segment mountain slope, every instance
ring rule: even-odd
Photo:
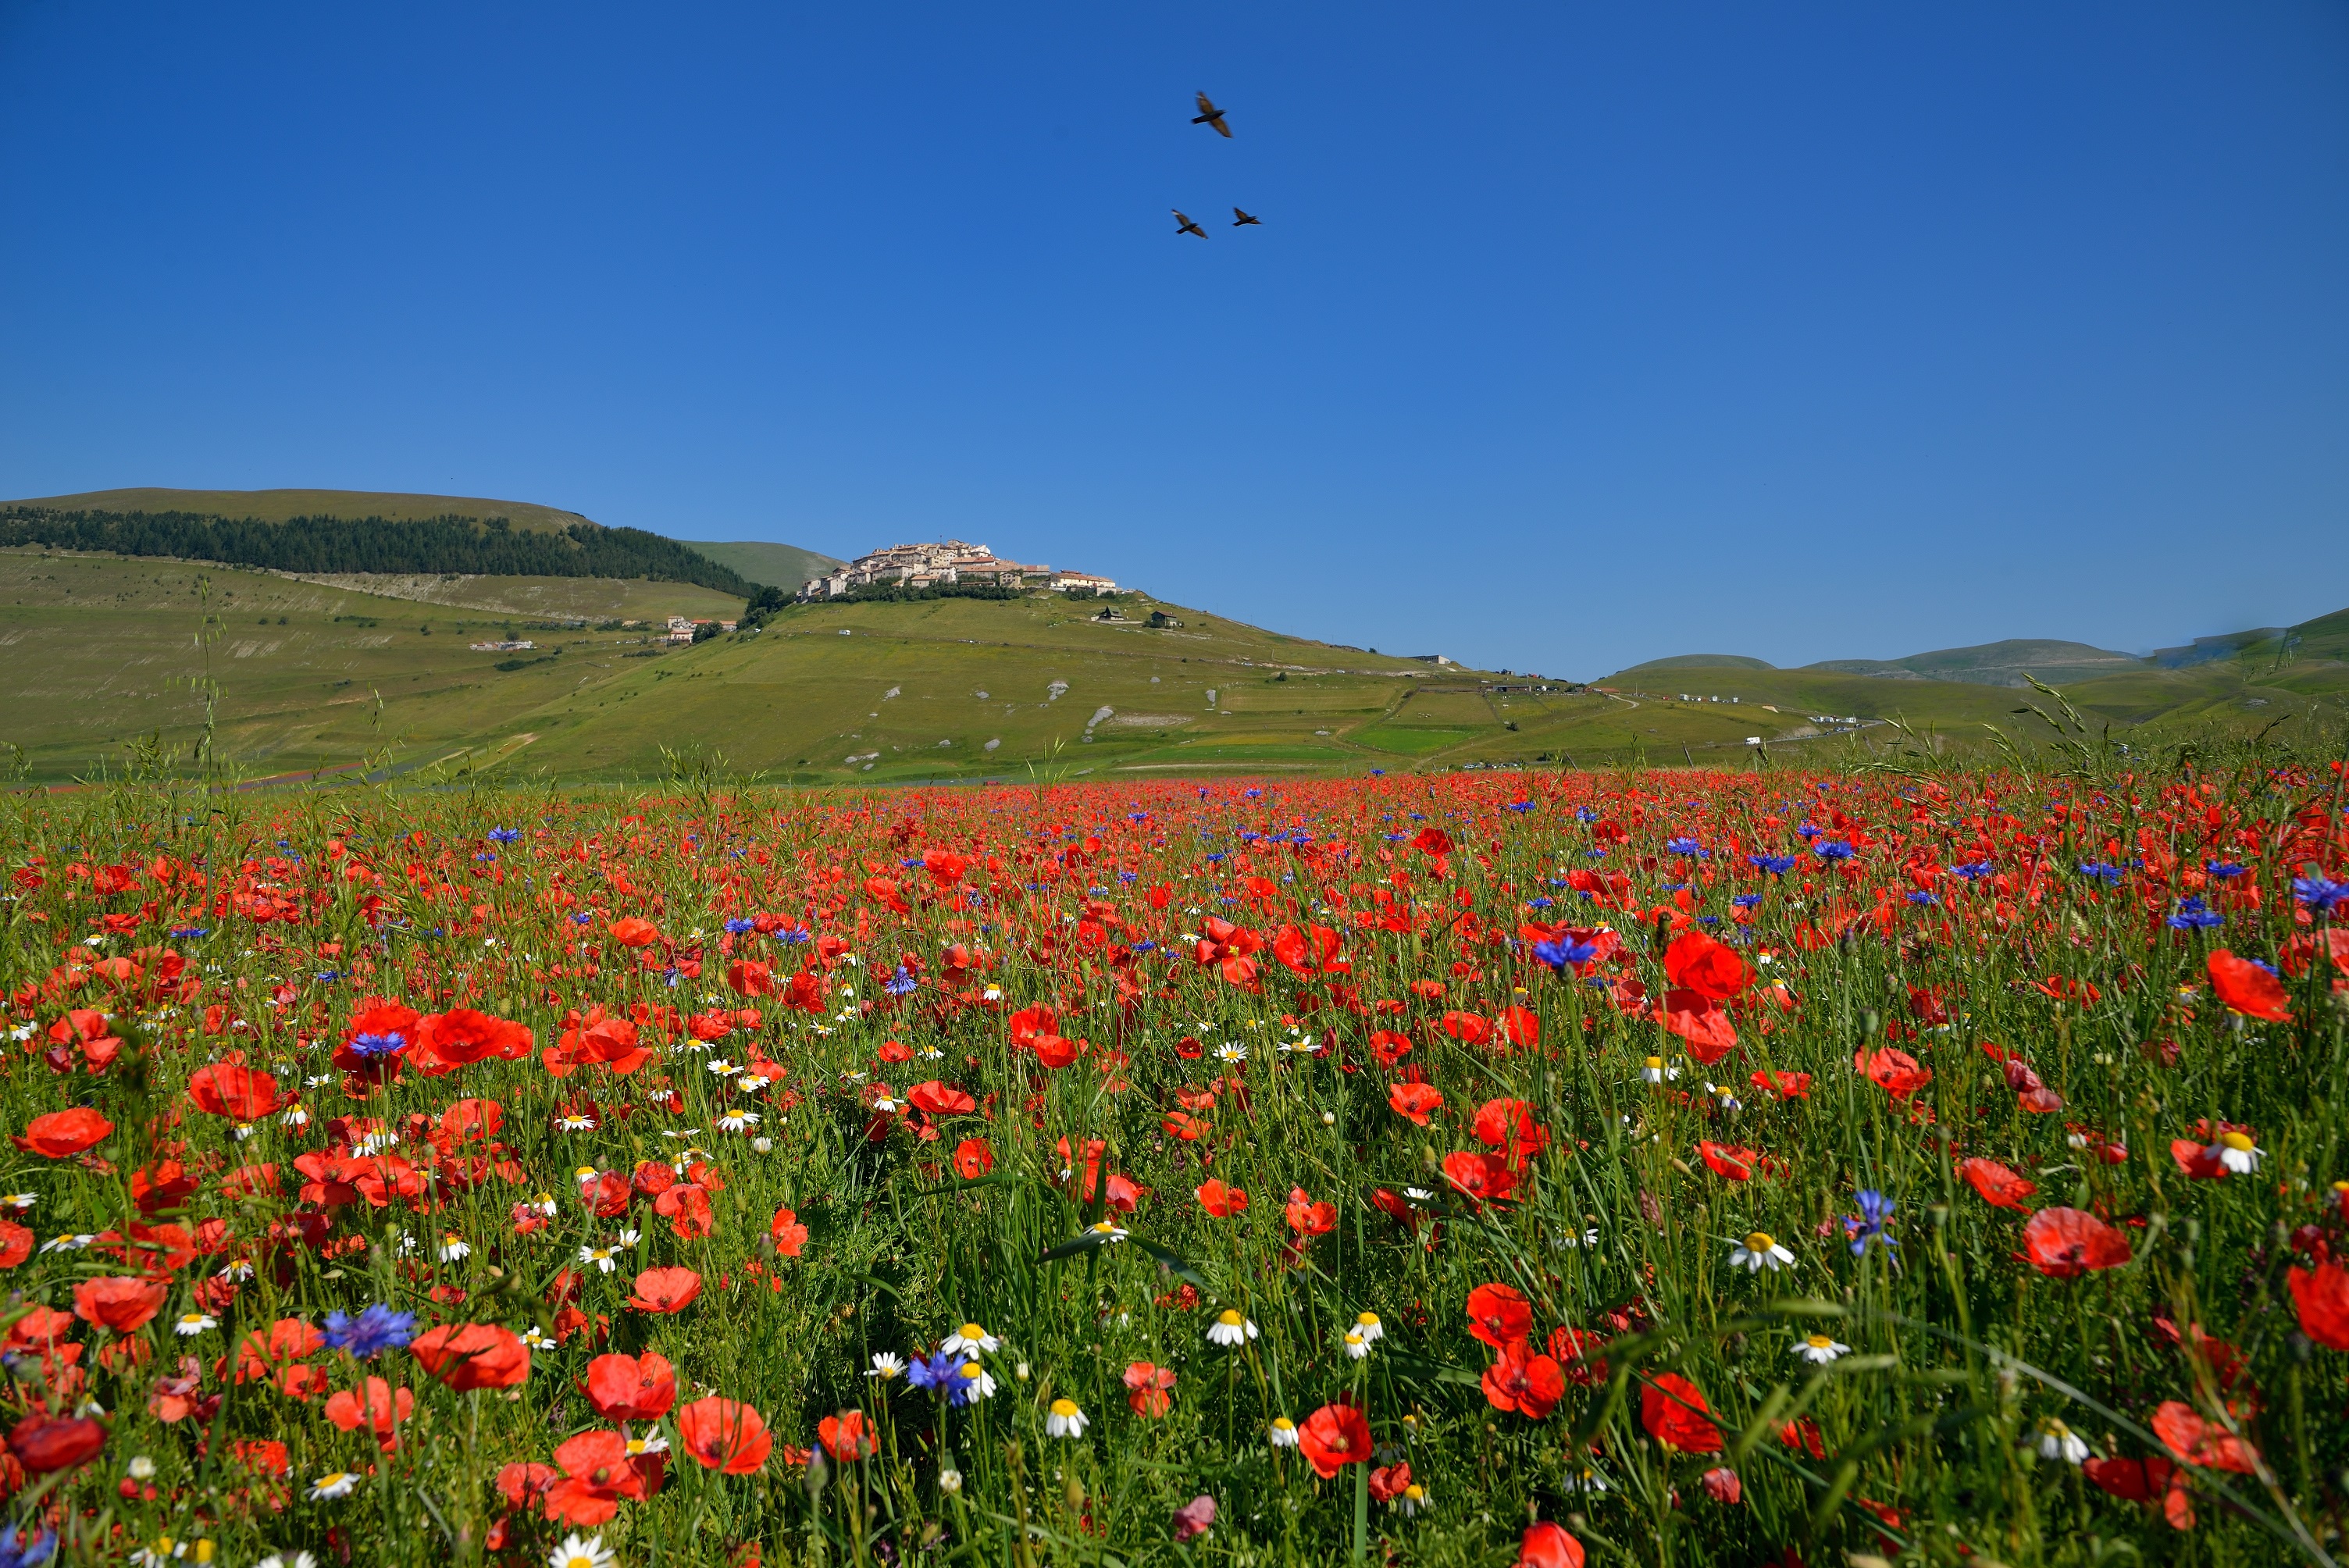
[[[844,563],[834,558],[784,543],[761,541],[715,542],[680,541],[688,548],[738,573],[750,582],[792,592],[802,583],[826,570]]]
[[[1996,686],[2026,686],[2026,675],[2052,684],[2090,679],[2140,669],[2146,662],[2134,656],[2075,642],[2029,639],[2011,639],[1994,643],[1930,652],[1889,661],[1859,660],[1822,661],[1805,667],[1816,670],[1894,678],[1960,681]]]

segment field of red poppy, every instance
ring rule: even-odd
[[[0,1346],[8,1381],[0,1562],[663,1563],[2033,1563],[2333,1562],[2349,1503],[2349,772],[2251,761],[2177,773],[1550,774],[814,795],[324,791],[221,798],[156,785],[14,799],[5,851]]]

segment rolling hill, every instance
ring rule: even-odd
[[[61,549],[35,539],[0,546],[0,769],[53,781],[194,749],[212,714],[214,753],[245,775],[500,767],[579,779],[656,775],[694,757],[796,784],[1229,772],[1310,772],[1682,760],[1747,765],[1760,741],[1775,756],[1878,746],[1900,725],[1945,745],[1988,747],[1987,727],[2028,733],[2022,672],[2057,681],[2087,720],[2157,738],[2209,727],[2248,732],[2295,716],[2338,726],[2349,712],[2349,610],[2289,627],[2198,640],[2186,658],[2139,659],[2073,642],[2011,641],[1884,660],[1832,660],[1789,671],[1745,655],[1704,653],[1648,662],[1588,686],[1387,656],[1287,636],[1132,592],[1091,601],[1053,594],[784,605],[763,626],[681,646],[662,634],[665,618],[735,619],[750,582],[792,585],[832,559],[776,542],[684,542],[601,526],[559,509],[467,498],[331,491],[218,492],[115,490],[0,506],[0,523],[228,518],[269,538],[321,533],[322,507],[355,539],[404,538],[419,557],[398,570],[329,569],[317,562],[202,564],[160,552]],[[488,571],[518,539],[568,552],[561,571]]]

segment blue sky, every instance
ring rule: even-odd
[[[0,1],[0,174],[11,222],[0,254],[0,495],[143,484],[426,490],[539,500],[686,538],[775,538],[843,555],[897,540],[957,535],[1301,634],[1577,676],[1681,651],[1738,651],[1788,664],[2045,634],[2133,649],[2349,606],[2349,15],[2339,4],[1346,5],[187,6]],[[1198,88],[1230,109],[1232,141],[1185,123]],[[1174,234],[1174,206],[1206,221],[1207,242]]]

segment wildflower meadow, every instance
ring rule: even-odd
[[[1,849],[1,1355],[7,1375],[0,1563],[1139,1564],[2330,1563],[2340,1555],[2349,1485],[2349,772],[2248,756],[2220,767],[1539,773],[802,793],[701,782],[636,792],[368,788],[236,794],[148,780],[7,799]]]

